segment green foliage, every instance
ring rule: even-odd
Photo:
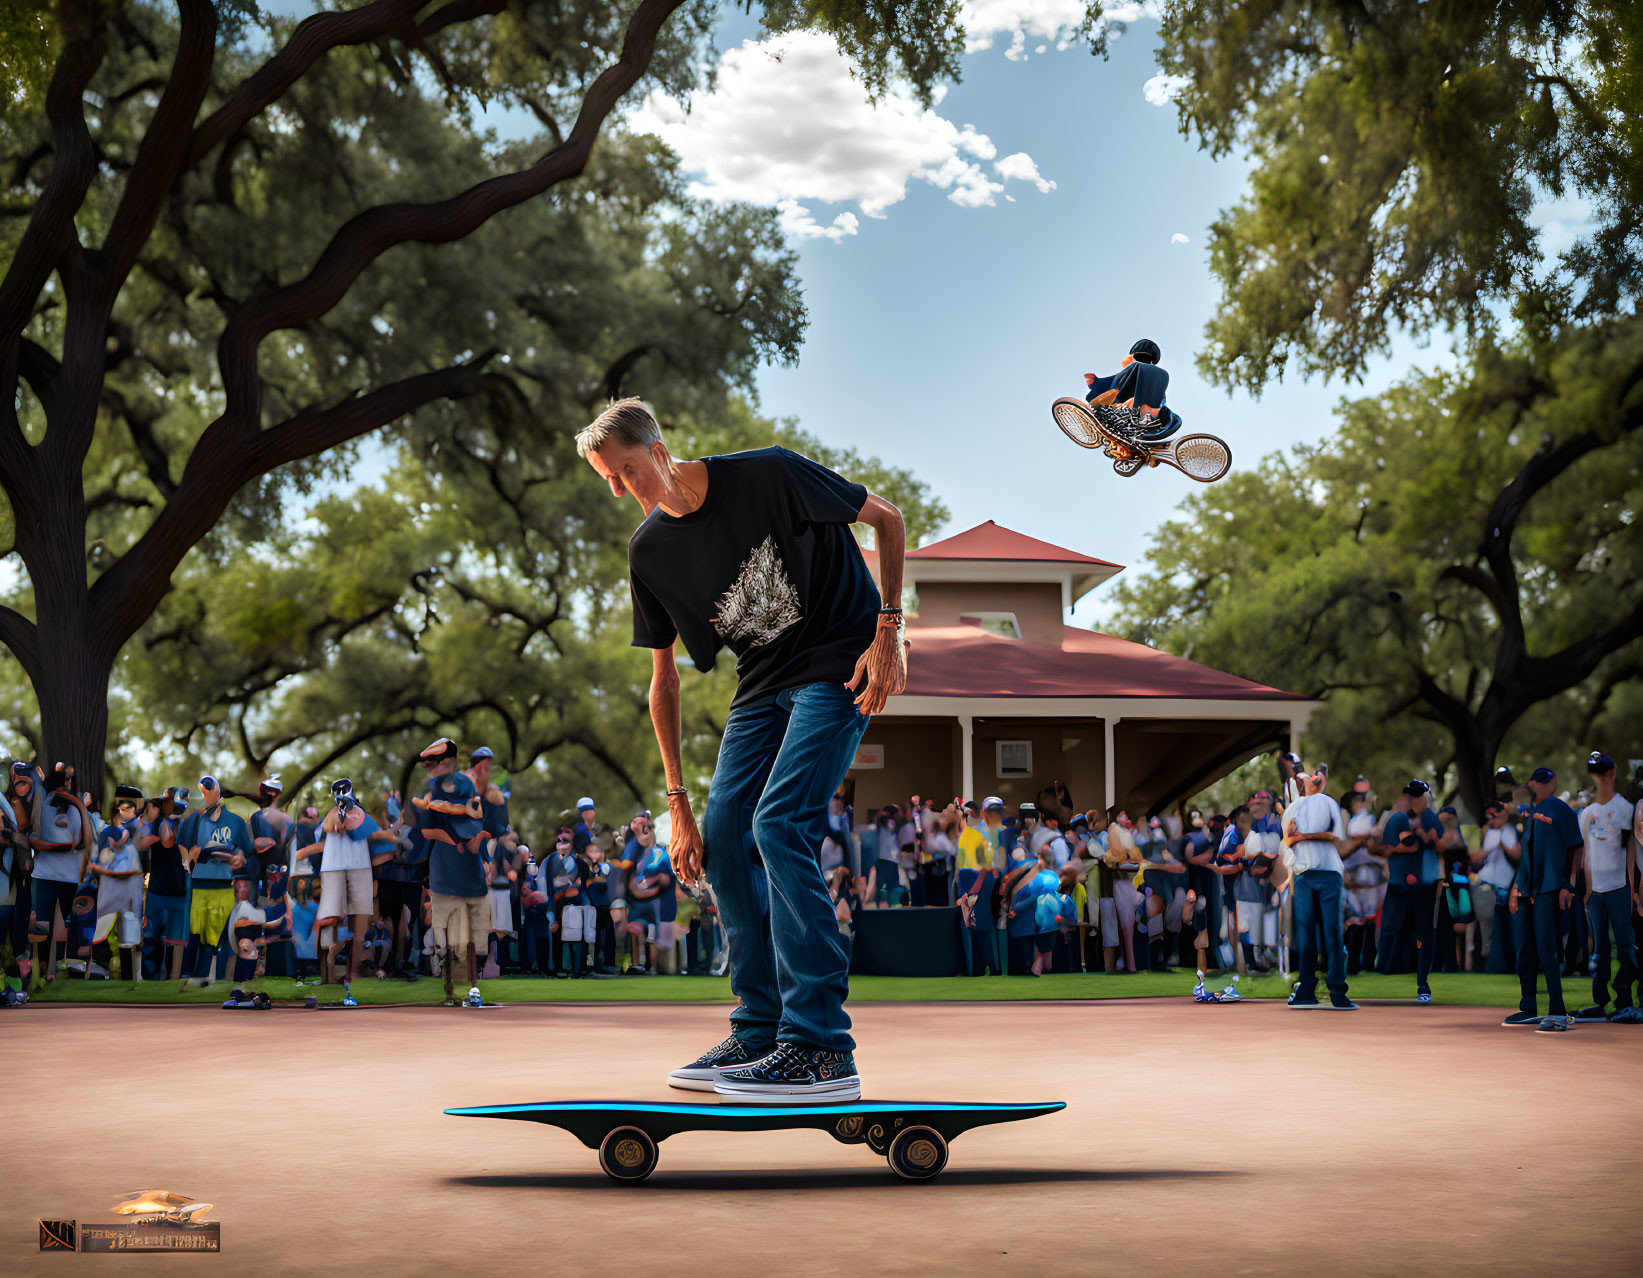
[[[372,438],[347,437],[224,491],[229,508],[180,563],[145,560],[172,588],[122,657],[108,695],[111,770],[160,778],[207,762],[246,789],[269,766],[300,769],[299,786],[346,766],[366,780],[403,784],[408,760],[435,731],[492,740],[527,809],[570,787],[645,790],[654,753],[643,698],[649,663],[627,646],[623,548],[632,520],[574,455],[569,438],[611,396],[639,392],[657,405],[682,454],[699,441],[749,448],[778,438],[747,402],[759,364],[795,360],[806,320],[792,253],[771,210],[688,200],[671,152],[607,123],[580,176],[494,216],[455,242],[405,242],[371,260],[327,311],[269,334],[258,351],[262,441],[330,406],[470,361],[484,371],[459,393],[431,396]],[[200,440],[226,413],[218,346],[245,304],[314,272],[337,230],[366,209],[436,200],[527,169],[571,134],[591,82],[622,55],[636,5],[520,3],[475,19],[466,5],[424,6],[422,33],[334,47],[177,183],[114,301],[94,427],[83,463],[86,587],[134,560],[201,462]],[[101,43],[83,110],[98,164],[74,223],[81,244],[103,243],[149,132],[179,44],[173,6],[136,0],[62,0],[63,30]],[[782,6],[769,22],[837,31],[871,89],[900,79],[926,95],[962,47],[949,0]],[[13,228],[41,197],[54,162],[40,74],[58,45],[49,23],[8,11],[0,43],[16,88],[0,116],[0,163],[12,176]],[[242,0],[219,0],[216,51],[200,119],[220,107],[300,25]],[[675,8],[644,65],[651,84],[684,95],[712,70],[707,38],[720,6],[701,0]],[[910,476],[849,454],[833,455],[786,423],[781,438],[861,475],[901,503],[916,534],[946,517]],[[69,301],[56,277],[47,281],[25,335],[41,368],[65,351]],[[0,663],[0,714],[40,750],[35,691],[9,652]],[[475,127],[475,107],[500,102],[529,108],[543,136],[505,145]],[[730,693],[722,671],[691,707],[690,758],[706,761]],[[58,429],[30,378],[17,384],[18,427],[30,443]],[[9,576],[0,619],[17,632],[38,614],[28,573]],[[392,463],[382,487],[359,490],[352,471],[364,456]],[[0,558],[12,567],[12,509],[0,499]]]
[[[1368,774],[1386,792],[1389,780],[1418,774],[1475,796],[1497,755],[1527,767],[1547,762],[1578,785],[1586,751],[1598,745],[1617,758],[1643,757],[1643,731],[1621,709],[1637,704],[1643,656],[1635,620],[1643,600],[1643,388],[1643,322],[1633,319],[1598,325],[1560,343],[1489,346],[1467,376],[1413,374],[1386,396],[1341,403],[1334,434],[1234,474],[1191,500],[1153,538],[1150,573],[1118,587],[1125,634],[1273,685],[1327,698],[1308,735],[1308,757],[1329,761],[1338,775]],[[1510,576],[1502,580],[1483,550],[1502,524]],[[1525,498],[1520,515],[1499,504],[1514,491]],[[1567,467],[1550,474],[1545,462],[1569,450]]]
[[[1386,0],[1368,5],[1289,0],[1170,0],[1165,9],[1163,68],[1185,80],[1178,102],[1182,130],[1218,156],[1240,147],[1254,159],[1247,196],[1212,226],[1210,265],[1226,292],[1199,366],[1223,383],[1257,390],[1286,369],[1357,376],[1398,328],[1423,335],[1435,327],[1452,327],[1486,339],[1507,313],[1548,335],[1569,320],[1623,312],[1643,290],[1643,140],[1635,107],[1643,93],[1643,8],[1628,0],[1510,0],[1495,4]],[[1532,219],[1536,201],[1550,197],[1591,201],[1593,228],[1553,259]]]

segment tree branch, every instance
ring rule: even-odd
[[[4,605],[0,605],[0,645],[4,645],[20,663],[32,682],[39,672],[38,630],[36,626],[20,613]]]
[[[623,381],[637,363],[648,353],[659,348],[659,343],[641,343],[628,350],[610,365],[601,383],[599,394],[601,398],[608,401],[618,399]]]
[[[227,405],[226,419],[239,421],[242,432],[254,431],[260,416],[260,381],[257,370],[257,350],[261,341],[273,331],[296,326],[326,313],[342,299],[359,275],[387,250],[405,243],[443,243],[466,237],[498,213],[531,199],[582,172],[605,119],[649,66],[660,27],[684,0],[642,0],[628,26],[621,57],[598,76],[587,92],[568,140],[530,167],[482,181],[455,196],[439,202],[380,205],[361,211],[339,229],[305,278],[249,300],[228,323],[219,344],[218,358]]]
[[[226,141],[278,99],[309,70],[312,65],[336,47],[368,43],[404,24],[427,0],[378,0],[351,10],[315,14],[300,22],[283,48],[254,73],[191,134],[183,170],[192,169],[218,145]]]
[[[22,337],[18,354],[18,369],[22,377],[26,380],[49,420],[55,415],[60,369],[58,362],[45,348],[27,337]]]
[[[110,303],[130,270],[142,245],[146,243],[167,197],[185,167],[191,126],[209,87],[217,27],[215,10],[209,0],[179,0],[180,28],[178,49],[164,93],[145,133],[105,239],[102,255]]]
[[[1475,564],[1457,564],[1445,568],[1438,576],[1437,580],[1453,579],[1471,586],[1482,594],[1494,608],[1498,616],[1504,621],[1509,611],[1509,604],[1496,579]]]
[[[77,244],[75,218],[95,173],[94,149],[84,116],[81,96],[104,58],[104,36],[100,32],[68,43],[60,56],[46,95],[46,113],[51,125],[55,155],[52,170],[0,286],[0,349],[15,343],[30,318],[35,300],[67,247]]]
[[[324,409],[306,408],[285,422],[261,432],[244,446],[222,429],[223,419],[209,427],[196,446],[170,499],[143,535],[90,589],[90,606],[100,640],[115,652],[152,612],[169,588],[170,573],[183,556],[215,523],[242,485],[286,462],[320,452],[374,430],[434,400],[463,397],[479,389],[488,352],[468,363],[407,378]]]
[[[528,168],[488,180],[439,203],[376,206],[353,217],[336,233],[309,274],[295,284],[259,295],[241,307],[227,323],[217,350],[227,410],[202,433],[186,465],[176,493],[137,542],[91,588],[89,606],[95,640],[110,661],[167,592],[171,570],[212,525],[244,483],[286,462],[319,452],[381,426],[435,398],[469,394],[478,386],[483,359],[406,379],[327,409],[307,409],[278,426],[260,431],[262,389],[257,364],[259,342],[270,333],[310,321],[334,307],[358,277],[379,255],[404,242],[444,243],[470,234],[489,218],[581,173],[605,119],[650,65],[660,27],[684,0],[642,0],[628,25],[621,56],[589,88],[568,141]],[[380,0],[351,13],[318,15],[303,24],[399,11],[397,0]],[[275,91],[297,62],[306,67],[324,47],[294,55],[263,85],[263,92]],[[346,29],[358,34],[367,24]]]

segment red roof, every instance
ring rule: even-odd
[[[1288,701],[1306,698],[1231,675],[1138,643],[1072,627],[1063,627],[1063,647],[1009,639],[970,626],[909,628],[911,648],[906,695],[949,697],[1161,697],[1211,700]]]
[[[908,552],[907,558],[938,560],[996,560],[1063,563],[1118,568],[1122,567],[1109,561],[1084,555],[1005,528],[990,520],[975,527],[926,546]]]

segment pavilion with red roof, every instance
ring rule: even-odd
[[[1265,750],[1287,748],[1301,734],[1316,703],[1140,644],[1065,624],[1066,613],[1079,598],[1123,569],[1120,565],[1037,540],[990,521],[907,554],[905,579],[918,598],[908,620],[909,684],[870,725],[849,774],[858,814],[916,794],[933,798],[1001,796],[1011,806],[1032,799],[1055,779],[1064,780],[1079,808],[1120,806],[1150,814],[1189,796]]]

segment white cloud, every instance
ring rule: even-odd
[[[1157,106],[1167,106],[1187,83],[1186,77],[1160,73],[1147,80],[1143,87],[1143,96],[1148,103]]]
[[[996,162],[995,169],[999,175],[1007,180],[1019,180],[1034,183],[1042,194],[1056,189],[1056,183],[1041,176],[1035,162],[1024,152],[1016,152]]]
[[[1178,232],[1171,235],[1171,244],[1188,244],[1190,241],[1188,236],[1183,233]]]
[[[825,238],[837,243],[858,233],[859,221],[855,215],[847,211],[837,215],[830,224],[824,226],[816,221],[813,213],[806,207],[794,201],[784,201],[779,204],[781,225],[786,234],[796,239]]]
[[[1025,44],[1029,38],[1044,42],[1034,50],[1042,54],[1051,43],[1058,51],[1068,48],[1085,16],[1085,0],[966,0],[960,13],[965,29],[967,51],[990,49],[1001,36],[1010,38],[1006,56],[1014,61],[1026,58]],[[1143,18],[1157,19],[1161,8],[1158,0],[1115,0],[1105,7],[1103,24],[1135,22]]]
[[[983,167],[998,155],[993,141],[970,124],[958,125],[902,93],[892,92],[871,106],[833,42],[823,34],[802,32],[785,35],[767,45],[749,41],[724,53],[713,92],[695,95],[689,108],[652,90],[632,119],[636,130],[656,133],[676,151],[699,196],[779,207],[790,234],[838,241],[858,231],[856,214],[840,214],[825,226],[803,201],[855,205],[863,216],[877,218],[906,197],[908,184],[916,179],[946,191],[950,200],[966,208],[992,205],[1005,188]],[[995,166],[1001,179],[1020,178],[1050,190],[1029,156],[1018,152]],[[770,55],[773,46],[782,50],[780,62]]]

